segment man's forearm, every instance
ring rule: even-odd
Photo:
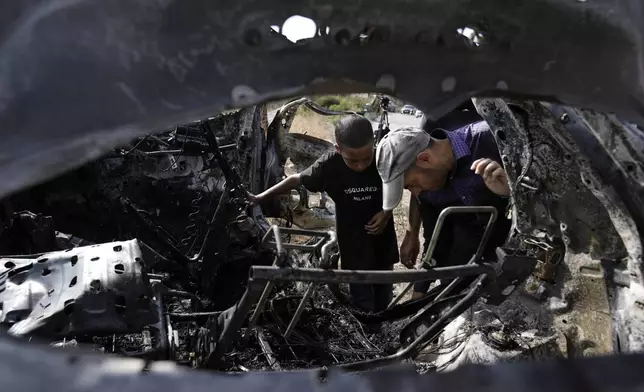
[[[417,198],[413,194],[410,198],[410,202],[408,216],[408,231],[413,234],[418,235],[420,231],[421,223],[422,219],[421,218],[420,210]]]
[[[296,174],[288,177],[283,180],[265,191],[256,196],[264,200],[269,199],[275,196],[286,193],[293,189],[297,188],[301,183],[300,174]]]

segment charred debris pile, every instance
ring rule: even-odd
[[[359,361],[389,354],[398,349],[393,329],[377,333],[359,321],[344,302],[337,286],[334,294],[324,285],[308,291],[306,285],[289,283],[249,285],[249,266],[278,264],[304,267],[337,260],[337,249],[330,233],[302,232],[275,232],[259,209],[247,204],[246,192],[264,189],[283,173],[284,160],[267,125],[265,109],[254,107],[159,133],[151,134],[61,177],[3,200],[0,223],[0,322],[12,335],[29,337],[59,346],[85,346],[102,352],[142,358],[171,360],[190,366],[230,371],[273,370],[312,367]]]

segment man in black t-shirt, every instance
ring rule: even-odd
[[[399,260],[399,256],[394,224],[391,211],[382,211],[382,182],[377,169],[374,157],[372,124],[365,118],[358,115],[351,115],[342,118],[335,127],[336,151],[329,152],[321,157],[312,165],[301,173],[290,176],[269,189],[256,196],[250,195],[252,202],[258,203],[276,195],[284,193],[301,185],[311,192],[326,192],[336,205],[336,227],[341,258],[341,269],[390,270]],[[377,312],[385,309],[392,299],[392,285],[378,285],[350,284],[350,290],[352,298],[356,305],[364,310]]]

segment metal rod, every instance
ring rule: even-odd
[[[498,213],[497,209],[494,207],[488,207],[492,209],[488,212],[490,212],[490,216],[484,232],[474,257],[474,262],[476,262],[482,257],[483,253],[491,235],[493,226],[497,219]]]
[[[165,155],[176,155],[174,154],[191,155],[183,149],[173,149],[169,150],[165,150],[147,151],[137,150],[137,152],[146,155],[150,156]],[[230,144],[224,145],[219,147],[220,151],[224,151],[238,148],[236,144]]]
[[[254,304],[261,285],[260,285],[249,280],[245,291],[242,297],[236,305],[220,313],[216,320],[218,326],[222,326],[220,335],[218,336],[217,343],[214,350],[209,353],[207,363],[214,364],[226,351],[232,342],[234,337],[238,332],[248,313],[252,305]]]
[[[234,189],[239,189],[244,195],[246,191],[242,181],[238,173],[234,170],[232,168],[227,160],[223,155],[219,146],[219,144],[214,132],[211,127],[209,121],[201,121],[199,126],[204,135],[213,155],[213,160],[217,162],[222,173],[223,173],[227,183]]]
[[[282,244],[281,237],[281,231],[279,226],[273,225],[267,232],[263,238],[261,243],[266,243],[272,234],[275,240],[276,249],[278,254],[274,261],[272,268],[276,268],[281,266],[286,258],[286,253]],[[255,325],[260,315],[263,311],[264,306],[270,295],[275,284],[269,280],[264,287],[264,289],[249,322],[249,329],[252,329]]]
[[[165,141],[154,135],[150,135],[149,138],[156,140],[158,143],[163,145],[167,147],[170,145],[170,144]]]
[[[170,348],[169,350],[170,343],[168,339],[168,329],[169,325],[166,324],[166,319],[163,315],[164,309],[162,286],[158,286],[153,284],[151,288],[154,296],[153,298],[155,306],[159,316],[157,323],[151,326],[157,328],[158,332],[157,350],[162,353],[163,358],[169,358],[170,352]]]
[[[281,367],[278,361],[275,357],[275,355],[273,351],[265,337],[261,328],[257,328],[255,331],[258,342],[270,365],[273,370],[277,371],[281,371]]]
[[[299,320],[306,304],[317,288],[318,284],[316,283],[310,283],[299,304],[297,309],[290,322],[284,335],[284,339],[288,340],[295,326]],[[335,232],[329,230],[321,241],[325,241],[327,237],[330,240],[322,247],[321,252],[320,266],[324,269],[330,268],[331,258],[331,249],[337,245],[337,237]]]
[[[317,249],[317,245],[297,244],[291,243],[282,244],[285,249],[299,250],[302,251],[314,251]],[[274,245],[276,243],[271,241],[267,243],[270,245]]]
[[[409,321],[404,328],[408,328],[408,326],[415,324],[418,319],[422,319],[427,311],[430,309],[437,303],[448,295],[463,279],[461,276],[452,280],[441,292],[437,294],[435,298],[420,309],[416,313]],[[476,263],[476,256],[472,256],[470,260],[467,265],[472,265]]]
[[[267,282],[265,286],[261,296],[258,302],[249,322],[249,329],[253,329],[259,317],[259,316],[263,311],[264,306],[274,286],[273,282]]]
[[[148,278],[153,279],[164,280],[168,280],[169,278],[169,274],[162,273],[162,274],[151,273],[147,273]]]
[[[437,220],[427,251],[424,256],[422,262],[424,264],[428,264],[431,260],[438,241],[439,236],[446,218],[452,214],[479,213],[490,213],[491,215],[487,226],[476,253],[480,256],[489,237],[488,231],[487,229],[491,226],[490,222],[495,222],[498,214],[496,208],[492,206],[459,206],[457,207],[448,207],[442,210]]]
[[[281,227],[281,229],[280,227],[281,232],[293,235],[302,235],[314,237],[327,237],[329,236],[329,232],[325,231],[311,230],[301,229],[297,229]]]
[[[396,362],[400,360],[416,356],[423,347],[427,340],[434,336],[449,323],[450,319],[457,316],[462,313],[475,302],[483,281],[487,275],[482,274],[475,280],[475,284],[467,295],[445,313],[406,348],[392,355],[387,357],[340,365],[338,367],[346,370],[357,371],[381,366]]]
[[[498,212],[496,208],[492,206],[456,206],[446,208],[442,210],[438,218],[432,234],[428,248],[422,260],[422,265],[431,261],[434,252],[445,220],[450,214],[475,213],[490,213],[490,217],[486,226],[482,237],[477,248],[475,260],[480,258],[489,240],[491,229],[497,218]],[[406,294],[413,286],[413,283],[409,283],[398,296],[391,301],[387,308],[389,309],[396,305]],[[455,283],[452,288],[456,285]]]
[[[438,301],[444,298],[462,281],[463,277],[457,277],[450,282],[434,299],[420,310],[416,314],[420,314],[426,310]],[[471,265],[475,264],[477,259],[475,254],[466,265]]]
[[[231,144],[230,144],[219,146],[220,151],[225,151],[235,149],[237,149],[237,144],[233,143]]]
[[[468,263],[469,266],[477,262],[481,258],[485,248],[489,240],[492,230],[492,228],[497,219],[498,213],[496,208],[492,207],[492,210],[490,210],[490,216],[484,232],[482,237],[479,243],[479,245],[475,254]],[[434,302],[441,300],[445,297],[462,281],[463,277],[458,277],[451,281],[447,286],[442,292],[438,294],[434,300]],[[430,306],[431,304],[426,305],[421,311],[421,312]]]
[[[278,253],[278,255],[284,252],[284,249],[281,236],[281,232],[286,230],[276,225],[272,225],[270,229],[266,233],[262,239],[262,244],[268,243],[271,236],[271,234],[274,239],[274,243]]]
[[[284,335],[284,337],[287,341],[290,336],[304,309],[307,301],[308,301],[315,291],[318,285],[317,283],[310,283],[301,300],[296,311],[291,320]]]
[[[394,307],[409,291],[415,285],[412,283],[408,283],[404,289],[392,300],[386,309],[387,310],[388,310]]]
[[[454,279],[447,286],[447,287],[437,295],[432,303],[440,300],[447,296],[454,288],[455,286],[461,282],[463,278],[462,277],[458,277]],[[431,305],[431,303],[427,305],[419,312],[421,312],[427,308]]]
[[[165,155],[170,155],[179,154],[183,152],[183,150],[179,149],[175,149],[177,150],[167,150],[149,151],[145,151],[137,150],[138,152],[148,156]]]
[[[189,261],[199,261],[203,255],[207,244],[208,243],[213,232],[212,227],[214,223],[219,221],[221,214],[223,214],[225,209],[224,206],[228,203],[228,199],[230,194],[230,190],[226,181],[223,190],[212,218],[208,224],[208,228],[205,234],[203,241],[199,250]]]
[[[347,270],[308,268],[279,268],[267,266],[251,266],[250,280],[271,281],[295,281],[325,283],[350,283],[373,284],[388,284],[406,282],[417,282],[431,280],[452,278],[477,275],[494,271],[489,264],[475,264],[434,268],[430,270],[398,271]]]
[[[216,312],[203,312],[181,313],[166,313],[167,316],[174,319],[192,319],[202,317],[218,316],[221,312],[222,311],[218,311]]]

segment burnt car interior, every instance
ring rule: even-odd
[[[400,1],[351,5],[338,2],[243,2],[233,9],[217,2],[72,2],[39,0],[17,4],[0,1],[0,116],[4,141],[0,147],[0,345],[7,371],[16,376],[4,385],[34,391],[67,378],[81,391],[127,385],[131,390],[229,387],[247,390],[316,388],[394,390],[408,380],[407,389],[484,390],[482,385],[516,391],[540,390],[573,391],[575,385],[593,386],[594,390],[636,390],[644,385],[639,373],[644,335],[644,298],[641,230],[644,224],[644,141],[642,107],[642,7],[635,1]],[[374,101],[360,112],[373,120],[376,144],[395,124],[388,97],[408,101],[424,113],[422,127],[452,129],[483,119],[493,132],[510,184],[511,234],[493,258],[481,256],[499,212],[491,206],[450,207],[440,213],[425,260],[430,260],[444,221],[454,214],[480,214],[489,220],[476,253],[456,266],[430,269],[382,271],[342,270],[332,218],[316,223],[294,217],[310,207],[306,189],[256,206],[248,199],[283,179],[290,164],[302,169],[333,147],[331,142],[293,130],[294,118],[304,109],[324,118],[349,112],[319,105],[312,96],[369,92]],[[397,283],[397,296],[385,311],[367,314],[350,305],[346,283]],[[292,15],[304,15],[317,23],[315,35],[293,42],[273,28]],[[413,282],[435,281],[427,295],[410,301],[407,295]],[[24,368],[34,363],[51,364],[38,380],[28,376]]]

